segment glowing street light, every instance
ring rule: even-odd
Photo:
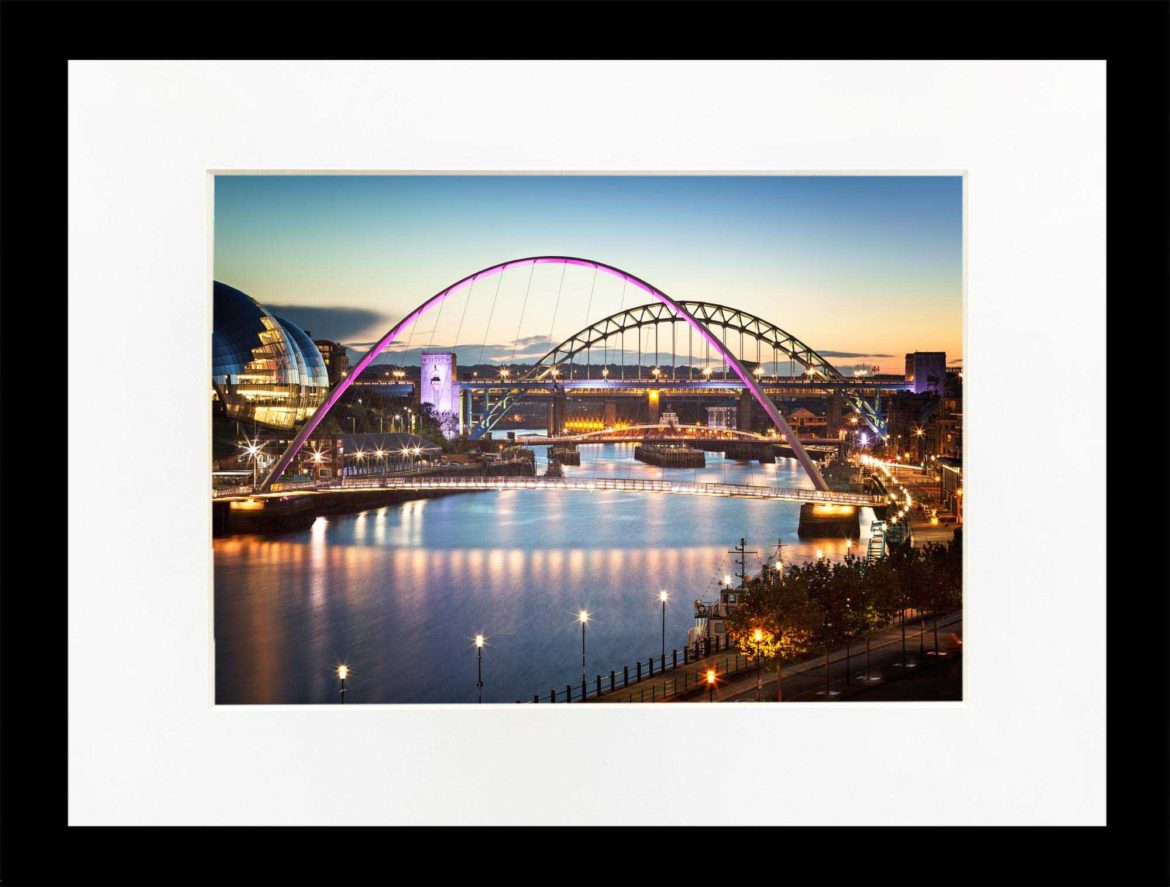
[[[477,634],[474,639],[475,645],[477,649],[477,680],[478,702],[482,704],[482,690],[483,686],[482,675],[482,650],[484,646],[484,636],[481,634]]]
[[[578,612],[578,619],[581,625],[582,653],[582,685],[584,689],[586,679],[586,639],[585,635],[586,625],[589,619],[589,613],[583,609]]]
[[[253,440],[244,439],[246,440],[238,445],[244,449],[245,454],[252,463],[253,469],[253,489],[258,484],[258,462],[266,442],[260,442],[258,438]]]
[[[350,671],[346,664],[340,664],[335,671],[340,681],[339,693],[341,704],[345,704],[346,684],[346,680]]]
[[[716,673],[713,668],[709,668],[706,673],[706,679],[708,687],[708,701],[713,703],[713,693],[716,680]]]
[[[760,628],[753,629],[753,637],[756,647],[757,675],[757,702],[761,701],[762,685],[761,660],[761,645],[763,638],[763,634]]]
[[[669,593],[664,590],[659,592],[659,598],[661,603],[662,613],[662,644],[661,651],[663,662],[665,664],[665,626],[666,604],[669,598]]]
[[[499,375],[502,381],[507,381],[510,374],[510,369],[504,367],[499,370]]]

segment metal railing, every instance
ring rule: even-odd
[[[679,650],[672,650],[669,656],[654,656],[618,670],[611,670],[607,677],[597,673],[592,679],[551,689],[546,695],[533,694],[530,703],[567,703],[601,699],[611,702],[655,702],[705,692],[708,688],[707,671],[714,670],[717,682],[757,669],[756,658],[738,650],[725,638],[715,637],[708,652],[685,648],[680,659]],[[925,613],[907,607],[905,621],[908,626],[913,620],[939,618],[939,629],[948,627],[961,617],[961,610],[950,613]],[[869,636],[877,641],[876,650],[899,642],[896,636],[882,638],[884,634],[901,626],[896,617],[871,631]],[[863,655],[859,648],[866,642],[864,636],[853,639],[851,654],[843,645],[830,652],[830,660],[836,663]],[[822,668],[823,653],[789,663],[789,675]],[[932,630],[923,623],[923,632]]]
[[[519,475],[462,475],[416,474],[407,476],[381,477],[348,477],[338,480],[316,482],[316,489],[378,488],[395,489],[457,489],[480,490],[503,489],[538,489],[545,488],[582,491],[666,492],[680,494],[791,500],[862,506],[886,505],[885,497],[854,493],[734,484],[619,478],[589,478],[583,479]]]
[[[653,702],[686,694],[706,686],[706,671],[713,669],[719,679],[740,673],[750,667],[755,669],[755,661],[737,650],[724,638],[717,636],[706,644],[672,651],[666,656],[652,656],[610,672],[607,676],[596,674],[592,680],[585,680],[577,684],[567,684],[562,688],[552,688],[546,695],[534,694],[530,702],[535,704],[578,702],[605,697],[615,702]]]

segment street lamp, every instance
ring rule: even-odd
[[[477,634],[474,639],[477,650],[477,680],[478,702],[482,704],[482,689],[483,685],[482,676],[482,651],[484,644],[484,636],[481,634]]]
[[[659,592],[659,598],[661,603],[662,613],[662,643],[661,652],[664,666],[665,668],[665,618],[666,604],[669,598],[669,593],[664,590]]]
[[[245,439],[245,443],[238,445],[245,448],[245,453],[252,462],[253,470],[253,488],[258,484],[258,459],[263,449],[266,444],[258,442],[258,440],[249,440]]]
[[[578,619],[581,625],[582,653],[582,681],[584,687],[586,680],[586,645],[585,630],[589,617],[589,613],[583,609],[578,612]]]
[[[761,643],[763,638],[762,629],[756,628],[753,632],[753,639],[756,645],[757,677],[757,703],[761,700],[762,685],[761,664]]]
[[[603,379],[608,379],[609,371],[608,367],[603,367],[602,372]]]
[[[336,673],[340,681],[339,693],[341,704],[345,704],[346,684],[346,680],[348,676],[349,670],[347,665],[343,664],[337,667]]]
[[[714,668],[709,668],[706,673],[706,678],[708,686],[708,701],[713,703],[713,693],[716,680],[716,674]]]

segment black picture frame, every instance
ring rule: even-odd
[[[3,117],[0,291],[4,453],[0,628],[3,632],[0,871],[5,884],[670,884],[1170,884],[1170,710],[1167,706],[1169,595],[1165,557],[1166,336],[1169,328],[1170,159],[1170,2],[1002,2],[568,3],[68,2],[4,1],[0,9],[0,111]],[[1135,496],[1132,461],[1120,445],[1108,487],[1109,518],[1144,508],[1138,545],[1153,547],[1150,558],[1136,556],[1133,527],[1108,526],[1108,662],[1060,664],[1108,669],[1108,824],[1098,828],[806,828],[777,832],[770,828],[536,829],[450,828],[425,837],[449,843],[452,851],[434,856],[413,831],[279,828],[108,828],[67,826],[67,583],[86,579],[68,575],[65,558],[40,553],[64,548],[67,478],[61,464],[49,476],[31,466],[23,436],[52,391],[57,404],[50,445],[63,446],[59,430],[67,388],[61,346],[67,312],[67,60],[89,58],[376,58],[385,56],[387,31],[408,29],[412,39],[394,44],[417,58],[539,58],[551,46],[524,26],[535,19],[556,37],[557,58],[1104,59],[1108,67],[1108,360],[1109,402],[1086,405],[1106,421],[1140,409],[1139,456],[1150,459],[1158,482]]]

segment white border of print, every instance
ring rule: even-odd
[[[85,62],[70,64],[69,521],[69,824],[1104,824],[1105,815],[1105,556],[1096,515],[1104,512],[1104,477],[1081,466],[1104,463],[1104,432],[1080,404],[1103,402],[1105,287],[1105,62]],[[210,187],[209,170],[462,171],[967,171],[967,288],[965,367],[967,522],[965,702],[945,704],[726,706],[410,706],[216,707],[210,704],[210,519],[206,493]],[[115,359],[128,371],[105,374],[99,396],[90,371]],[[109,454],[95,472],[92,449],[75,445],[81,431]],[[1038,459],[1046,477],[1077,477],[1077,485],[1035,484]],[[1058,650],[1075,651],[1076,667],[1051,667]],[[541,114],[500,114],[503,94],[512,108],[540,107]],[[1037,390],[1058,367],[1061,383]]]

